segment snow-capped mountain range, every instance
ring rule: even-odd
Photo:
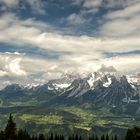
[[[81,78],[79,75],[65,75],[60,78],[55,80],[51,80],[44,84],[29,84],[24,86],[22,85],[15,84],[9,85],[0,91],[0,96],[7,93],[17,93],[15,94],[10,94],[10,96],[16,96],[22,94],[26,94],[26,96],[33,94],[38,94],[45,96],[45,93],[52,92],[50,93],[55,94],[56,98],[61,96],[62,97],[73,99],[77,99],[82,97],[86,99],[89,99],[96,103],[97,102],[106,102],[106,103],[115,105],[123,103],[131,103],[129,102],[138,103],[140,100],[140,78],[139,74],[135,75],[128,75],[118,76],[115,69],[112,67],[109,68],[109,72],[106,71],[104,66],[104,70],[103,68],[97,72],[94,72],[86,76]],[[8,94],[6,97],[8,98]],[[88,102],[88,100],[85,101]]]

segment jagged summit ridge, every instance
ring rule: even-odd
[[[108,71],[108,68],[111,72],[104,71],[106,72],[104,72],[100,70],[89,74],[83,78],[78,75],[71,75],[73,74],[66,75],[66,74],[61,77],[61,78],[48,81],[47,83],[25,85],[25,86],[17,84],[13,84],[9,85],[2,90],[0,92],[4,94],[4,93],[8,93],[6,97],[10,96],[19,94],[18,93],[26,94],[26,96],[29,94],[37,95],[37,96],[42,94],[43,96],[47,95],[47,93],[55,94],[57,96],[65,96],[65,98],[77,99],[83,97],[87,98],[92,99],[93,102],[102,102],[104,101],[109,104],[118,105],[122,103],[139,102],[140,98],[140,79],[138,75],[128,75],[118,76],[115,71],[113,67],[106,68]],[[101,67],[104,68],[105,70],[105,67]]]

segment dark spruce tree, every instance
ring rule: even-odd
[[[4,130],[6,140],[16,140],[17,138],[17,133],[16,124],[13,120],[13,118],[12,114],[10,114],[7,125],[6,124],[5,132]]]
[[[101,137],[101,140],[105,140],[105,136],[103,134]]]
[[[115,135],[114,140],[117,140],[117,135]]]
[[[3,131],[1,131],[0,134],[0,140],[6,140],[5,135]]]
[[[96,134],[95,139],[95,140],[99,140],[98,136]]]
[[[17,140],[31,140],[31,138],[27,131],[25,130],[20,129],[18,132],[17,136]]]
[[[136,127],[133,127],[135,128],[128,129],[125,139],[126,140],[140,140],[140,128]]]
[[[109,140],[109,135],[107,133],[106,138],[105,140]]]
[[[38,138],[38,140],[45,140],[45,138],[43,134],[40,134]]]

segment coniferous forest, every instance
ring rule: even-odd
[[[35,136],[36,135],[32,135],[30,134],[25,130],[21,129],[17,129],[16,123],[14,122],[12,114],[10,114],[7,124],[5,128],[5,129],[0,131],[0,140],[118,140],[117,135],[113,136],[109,136],[108,134],[100,136],[95,135],[86,137],[83,137],[77,134],[70,136],[64,137],[66,136],[61,135],[57,135],[52,133],[49,135],[40,134]],[[120,139],[123,140],[140,140],[140,128],[136,127],[128,129],[127,133],[126,134],[125,138]]]

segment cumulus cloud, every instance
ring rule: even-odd
[[[96,53],[98,54],[100,50],[100,53],[107,51],[112,52],[125,52],[129,51],[138,50],[140,49],[139,47],[140,41],[138,37],[134,37],[134,38],[127,37],[119,39],[99,38],[90,37],[86,36],[73,36],[63,35],[53,32],[48,32],[42,31],[42,25],[41,27],[36,25],[35,27],[34,24],[35,20],[30,21],[30,26],[26,26],[26,22],[19,19],[14,18],[13,15],[9,16],[8,14],[8,17],[1,18],[0,21],[1,26],[2,30],[0,30],[0,41],[3,42],[8,43],[21,44],[26,46],[24,47],[29,47],[30,46],[24,44],[30,44],[38,47],[44,49],[55,52],[68,52],[75,53],[73,52],[79,53],[90,52]],[[19,32],[14,32],[17,30]],[[39,24],[40,25],[40,21]]]
[[[16,59],[15,59],[9,62],[10,63],[5,66],[5,68],[9,71],[11,71],[9,72],[18,76],[25,76],[26,74],[26,73],[23,69],[22,71],[20,64],[21,60],[22,59],[18,58]]]
[[[7,72],[0,70],[0,77],[2,77],[8,74],[7,73]]]
[[[13,15],[6,15],[3,17],[1,17],[0,22],[0,26],[2,30],[0,30],[0,41],[3,42],[8,43],[21,44],[28,48],[31,46],[26,44],[30,44],[39,48],[47,50],[54,52],[59,52],[57,53],[63,52],[67,53],[68,52],[73,54],[80,55],[80,57],[82,53],[83,57],[84,57],[90,53],[95,55],[97,57],[93,58],[96,59],[104,58],[103,52],[107,52],[113,53],[122,52],[127,52],[131,51],[140,50],[139,46],[140,42],[139,37],[133,37],[115,38],[117,39],[109,38],[99,38],[84,36],[71,36],[59,34],[56,32],[51,32],[43,31],[43,29],[48,29],[47,25],[45,26],[43,22],[39,22],[39,21],[35,23],[34,19],[22,20],[19,19]],[[18,30],[18,32],[14,31]]]
[[[0,3],[4,3],[6,6],[10,7],[17,6],[19,2],[19,0],[0,0]]]
[[[19,57],[17,56],[19,55],[8,54],[2,53],[4,54],[0,54],[0,60],[1,58],[0,63],[0,75],[1,77],[8,76],[25,76],[27,74],[21,67],[21,63],[22,59]]]
[[[5,11],[11,10],[15,8],[16,9],[27,9],[27,6],[31,9],[32,13],[37,14],[39,14],[44,15],[46,12],[46,10],[44,6],[46,3],[45,1],[39,0],[0,0],[1,7],[2,9],[0,10],[4,9],[2,10]]]
[[[129,5],[124,8],[120,10],[115,10],[117,11],[110,12],[106,15],[105,16],[105,21],[106,21],[100,29],[102,35],[103,34],[105,36],[114,37],[118,37],[123,38],[121,37],[136,36],[136,37],[140,36],[139,29],[140,31],[140,25],[137,23],[140,23],[140,2],[138,2],[135,4]]]
[[[109,12],[106,16],[107,19],[110,20],[118,18],[120,19],[125,18],[132,18],[134,16],[138,16],[140,13],[140,3],[136,3],[136,4],[131,5],[124,8],[120,10],[117,10],[113,12]]]
[[[139,0],[132,0],[134,1],[130,0],[105,0],[106,4],[107,7],[110,8],[116,8],[114,7],[124,8],[137,3],[140,2]]]
[[[97,8],[101,6],[102,2],[102,0],[85,0],[83,6],[83,7],[90,8]]]
[[[82,15],[84,15],[85,18],[88,14],[92,14],[93,15],[98,12],[100,7],[102,6],[103,2],[103,0],[73,0],[73,4],[75,4],[81,6],[81,8],[79,16]],[[84,18],[83,18],[83,20],[88,20]]]
[[[43,16],[46,12],[45,7],[44,6],[45,2],[41,0],[25,0],[25,3],[27,3],[35,14],[38,13],[39,14],[43,14]]]
[[[113,66],[122,73],[125,74],[130,74],[134,73],[139,72],[140,68],[139,70],[140,60],[140,56],[138,55],[127,55],[129,56],[113,57],[115,58],[104,59],[102,63],[108,66]]]
[[[20,53],[16,51],[17,52],[5,52],[5,54],[12,55],[16,55],[20,56],[21,55],[25,55],[25,53]]]
[[[20,83],[24,84],[27,83],[40,81],[41,82],[46,82],[51,79],[55,79],[61,77],[63,73],[72,73],[72,72],[81,74],[93,72],[99,69],[102,64],[106,65],[107,66],[113,66],[121,73],[126,74],[131,73],[135,73],[139,71],[140,60],[140,56],[138,55],[116,56],[118,57],[107,58],[99,55],[98,57],[97,53],[94,57],[93,53],[88,53],[90,54],[83,54],[79,55],[75,54],[71,55],[61,55],[58,59],[48,60],[44,59],[40,59],[36,57],[30,56],[18,56],[16,55],[10,56],[6,54],[2,54],[1,57],[4,60],[0,59],[0,64],[4,63],[3,64],[0,68],[6,68],[0,71],[2,77],[6,76],[13,77],[11,82],[16,81],[19,79]],[[7,77],[4,79],[9,80]]]
[[[85,23],[87,21],[81,16],[83,15],[73,13],[72,15],[71,13],[71,15],[67,17],[67,20],[69,24],[76,24],[76,25]]]

